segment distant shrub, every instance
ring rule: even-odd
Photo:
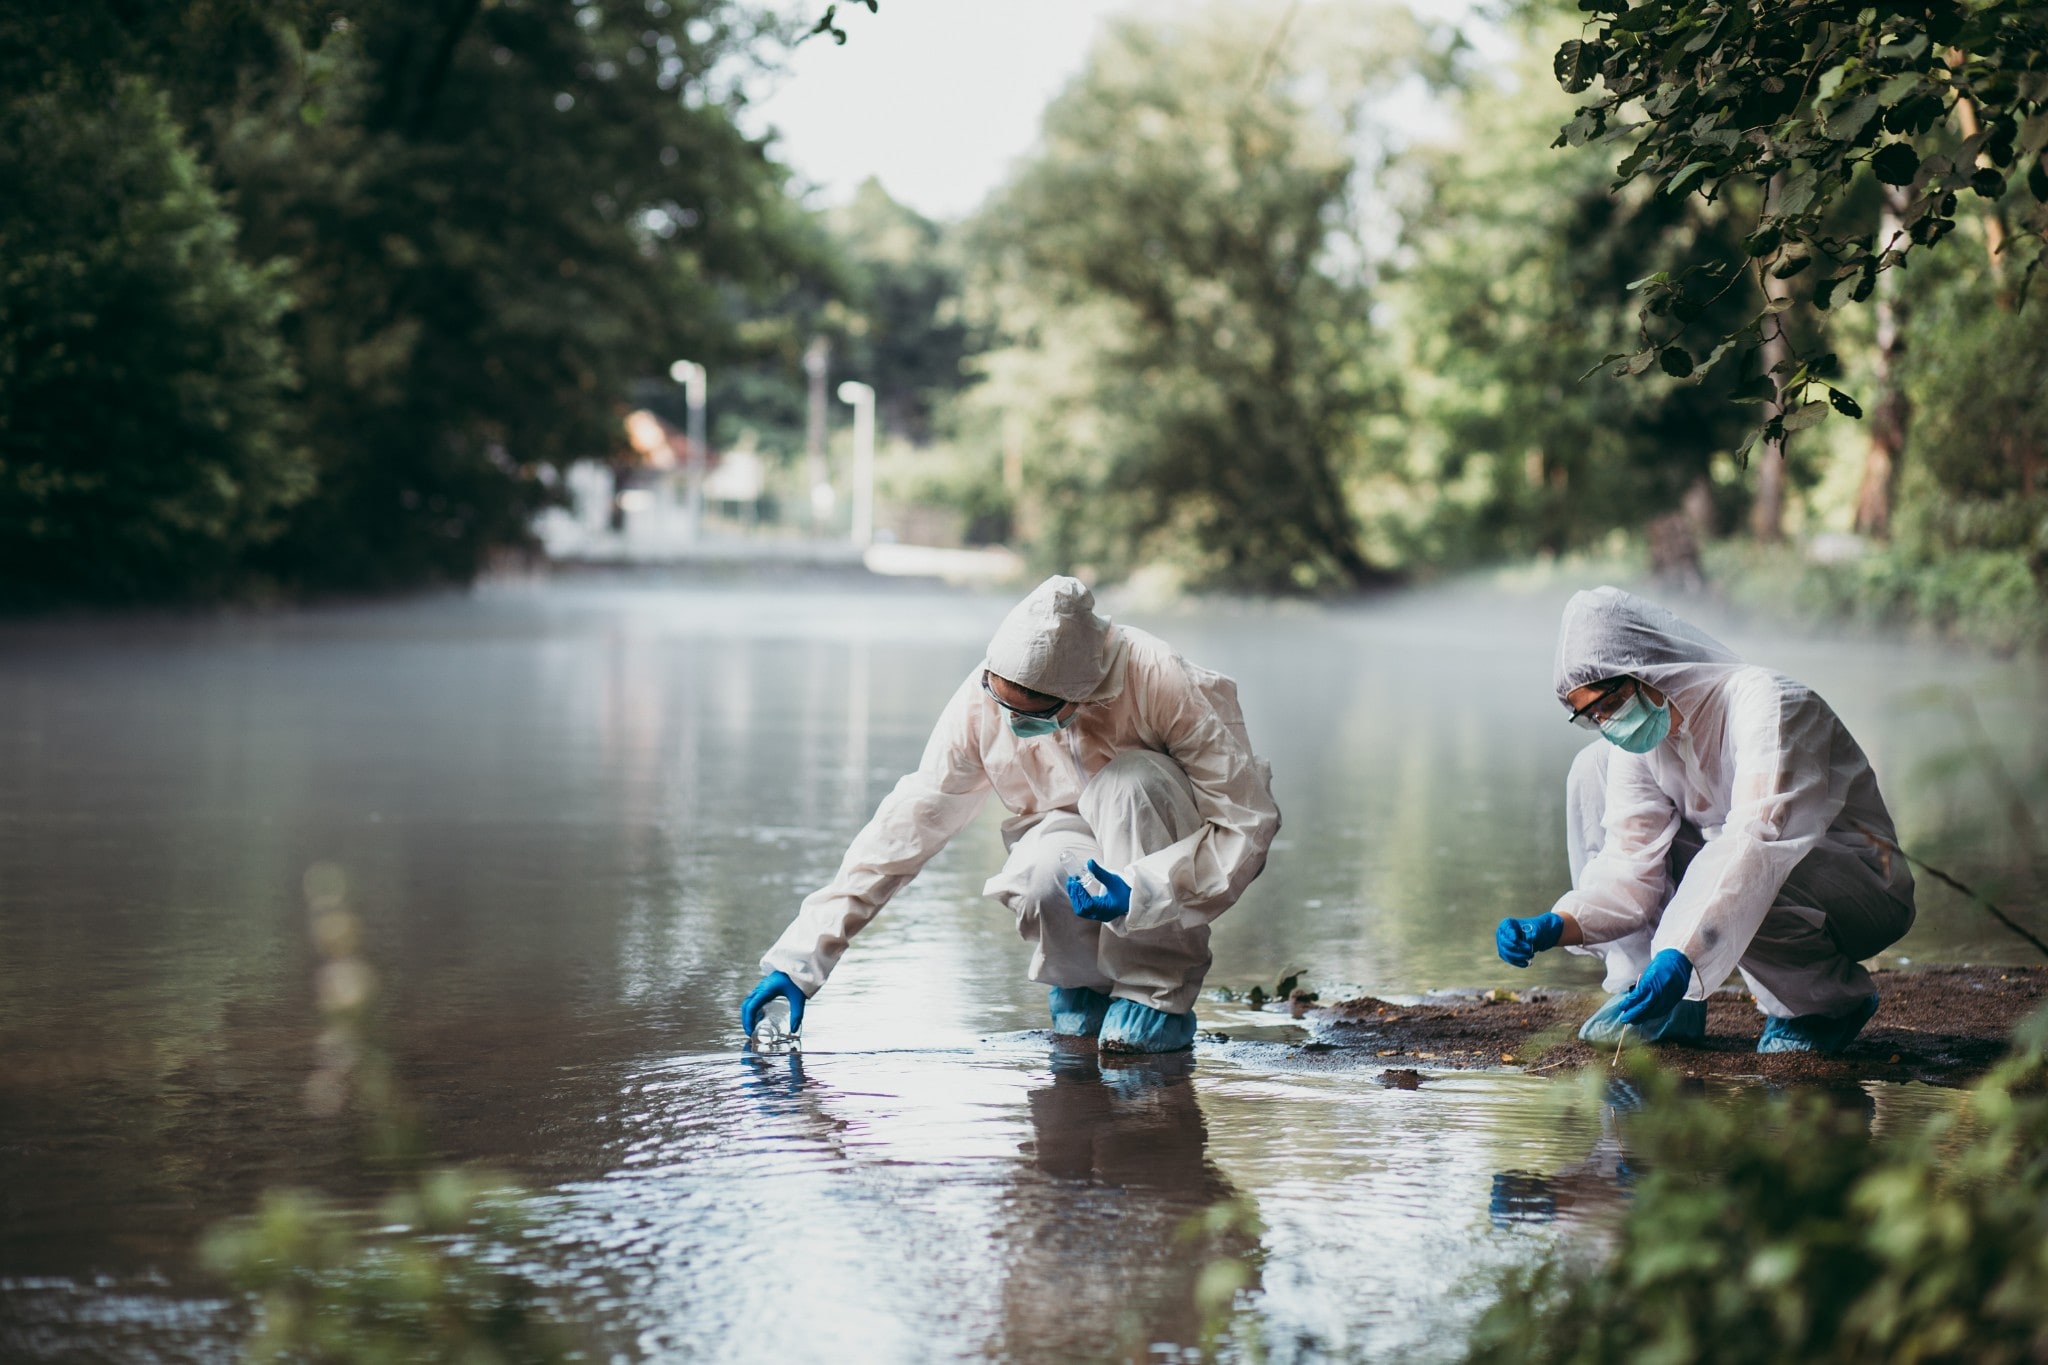
[[[1634,1077],[1649,1098],[1627,1130],[1631,1153],[1647,1168],[1609,1255],[1594,1263],[1555,1258],[1514,1276],[1474,1330],[1467,1359],[1473,1362],[1800,1362],[2039,1361],[2048,1353],[2048,1011],[2021,1027],[2012,1057],[1972,1090],[1957,1112],[1909,1139],[1873,1138],[1864,1112],[1812,1094],[1711,1102],[1681,1095],[1676,1079],[1644,1062]]]
[[[59,89],[0,95],[0,606],[70,601],[120,602],[218,594],[234,579],[244,550],[279,534],[285,509],[312,488],[311,463],[293,440],[287,409],[294,378],[276,323],[288,300],[274,271],[247,266],[235,253],[236,228],[157,89],[137,77],[96,93]]]

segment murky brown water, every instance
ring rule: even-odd
[[[1543,1211],[1600,1203],[1602,1128],[1541,1077],[1465,1074],[1404,1092],[1290,1061],[1285,1020],[1204,1002],[1203,1021],[1237,1041],[1202,1044],[1192,1061],[1113,1069],[1051,1054],[1023,943],[977,888],[1000,859],[992,815],[969,831],[863,937],[810,1016],[801,1066],[742,1055],[734,1015],[758,956],[921,744],[1009,599],[936,590],[645,581],[492,588],[464,598],[226,622],[6,627],[0,652],[0,1358],[194,1360],[230,1357],[241,1313],[192,1269],[195,1237],[275,1183],[367,1193],[350,1134],[303,1111],[313,1011],[300,879],[320,859],[345,868],[383,984],[379,1019],[441,1156],[494,1162],[539,1191],[525,1268],[557,1293],[603,1357],[904,1360],[1172,1358],[1197,1340],[1182,1222],[1227,1196],[1257,1209],[1251,1318],[1273,1357],[1451,1355],[1495,1268],[1536,1255],[1555,1234]],[[1593,983],[1578,959],[1516,973],[1492,959],[1493,920],[1544,909],[1562,885],[1560,784],[1577,740],[1548,695],[1550,641],[1564,586],[1464,588],[1349,610],[1233,608],[1132,617],[1239,680],[1253,738],[1272,761],[1287,826],[1265,878],[1219,925],[1212,984],[1271,983],[1284,969],[1396,996],[1448,985]],[[2048,711],[2041,667],[1891,644],[1834,642],[1716,622],[1735,646],[1818,687],[1871,750],[1909,844],[1987,889],[2037,905],[2038,843],[2008,788],[2041,806]],[[1962,899],[1930,887],[1904,955],[1917,960],[2028,960]],[[1940,1100],[1888,1089],[1879,1108],[1908,1115]]]

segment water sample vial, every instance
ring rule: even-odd
[[[790,1007],[785,997],[777,996],[768,1001],[757,1018],[750,1042],[755,1051],[766,1053],[784,1053],[800,1046],[798,1031],[791,1028],[789,1023]]]
[[[1088,894],[1099,897],[1107,894],[1107,887],[1087,865],[1088,861],[1069,849],[1061,854],[1061,864],[1065,877],[1078,879]]]

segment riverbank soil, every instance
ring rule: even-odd
[[[1689,1076],[1761,1078],[1771,1082],[1916,1081],[1953,1087],[1977,1078],[2005,1052],[2012,1029],[2048,1001],[2048,968],[1961,966],[1877,972],[1880,1009],[1859,1037],[1840,1055],[1755,1053],[1763,1019],[1746,993],[1720,992],[1708,1001],[1707,1037],[1701,1046],[1657,1046],[1661,1061]],[[1337,1059],[1392,1068],[1420,1063],[1437,1068],[1513,1068],[1558,1075],[1589,1064],[1601,1052],[1576,1039],[1576,1028],[1599,1003],[1599,996],[1538,988],[1526,992],[1433,996],[1418,1005],[1399,1005],[1365,996],[1307,1012],[1319,1041]]]

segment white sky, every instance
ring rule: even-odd
[[[1050,99],[1078,72],[1101,19],[1126,7],[1122,0],[884,0],[878,14],[842,0],[837,14],[850,39],[842,47],[821,36],[799,46],[778,85],[765,87],[752,116],[781,130],[780,158],[822,191],[823,202],[843,201],[868,175],[875,175],[893,197],[932,218],[957,218],[973,210],[1036,139],[1039,116]],[[816,0],[808,12],[822,13],[825,0]]]
[[[1105,18],[1140,7],[1148,0],[885,0],[873,15],[857,0],[840,0],[837,18],[850,37],[842,47],[823,35],[799,45],[779,81],[759,84],[748,122],[753,131],[769,125],[779,129],[778,156],[820,192],[816,203],[842,202],[870,174],[895,198],[933,219],[955,219],[970,213],[1004,178],[1013,162],[1032,148],[1043,108],[1081,68],[1090,45]],[[1470,21],[1485,0],[1410,0],[1416,12],[1441,20]],[[815,19],[826,0],[790,0],[791,12]],[[1483,24],[1467,33],[1486,44]]]

